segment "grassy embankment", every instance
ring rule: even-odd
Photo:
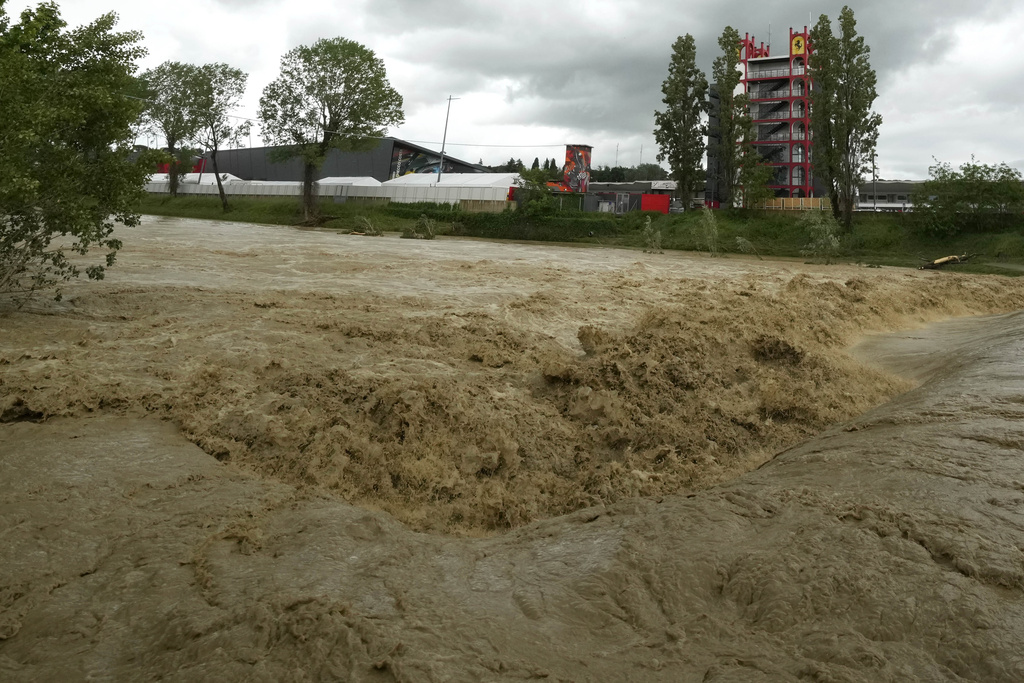
[[[699,224],[700,211],[671,215],[633,213],[620,217],[596,213],[564,212],[530,218],[510,211],[503,214],[471,214],[436,205],[335,203],[327,201],[321,203],[322,218],[318,227],[346,232],[360,230],[359,217],[369,218],[376,227],[386,232],[399,232],[411,226],[424,214],[435,221],[438,234],[505,239],[584,243],[644,249],[643,225],[645,217],[651,215],[653,228],[660,232],[663,250],[707,251],[708,245]],[[1024,274],[1024,220],[1013,231],[965,233],[950,237],[929,236],[912,214],[857,214],[851,234],[842,235],[837,261],[868,264],[917,267],[921,260],[966,253],[978,255],[968,264],[956,266],[957,270],[1012,275]],[[802,252],[810,241],[806,225],[795,212],[716,211],[719,252],[738,253],[753,248],[759,256],[806,258]],[[231,198],[231,211],[223,213],[217,197],[181,197],[172,199],[165,195],[148,195],[139,209],[146,214],[295,226],[303,223],[299,204],[296,198]]]

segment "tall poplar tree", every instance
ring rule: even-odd
[[[149,100],[146,115],[151,125],[165,140],[170,157],[169,170],[170,193],[173,198],[177,196],[181,167],[187,162],[182,159],[182,145],[194,137],[201,124],[197,119],[190,84],[196,80],[198,68],[190,64],[173,61],[167,61],[143,73],[141,77]]]
[[[707,133],[707,127],[702,118],[707,109],[708,82],[704,74],[696,67],[696,50],[694,38],[689,34],[677,38],[673,45],[667,78],[662,85],[664,111],[656,111],[654,135],[660,149],[657,157],[658,161],[668,161],[672,175],[688,202],[695,186],[704,174],[701,164],[705,149],[704,137]]]
[[[739,173],[742,166],[744,149],[741,143],[750,140],[753,125],[749,110],[749,97],[738,90],[742,75],[739,69],[739,53],[741,41],[738,31],[728,25],[717,41],[722,52],[713,62],[712,72],[714,87],[717,93],[720,105],[711,135],[709,154],[717,159],[716,179],[723,205],[733,206],[739,185]]]
[[[188,91],[192,94],[191,103],[195,117],[199,124],[193,138],[194,142],[209,153],[223,209],[228,212],[228,203],[219,172],[217,157],[218,151],[226,144],[240,142],[241,138],[249,134],[250,122],[237,119],[228,113],[237,107],[245,91],[247,73],[223,63],[211,63],[199,67],[195,70],[193,79],[188,85]]]
[[[876,96],[876,75],[869,62],[870,48],[857,33],[853,10],[844,5],[839,18],[839,36],[833,35],[829,18],[822,14],[811,33],[810,75],[813,82],[811,96],[811,121],[815,174],[828,187],[835,217],[843,223],[845,230],[850,231],[857,189],[870,169],[870,164],[877,140],[881,116],[871,110]]]

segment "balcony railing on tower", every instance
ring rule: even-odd
[[[754,116],[754,121],[777,120],[784,120],[790,118],[788,107],[783,109],[763,113],[759,113]]]
[[[781,78],[788,77],[791,75],[796,75],[796,69],[794,69],[792,74],[790,68],[777,68],[779,69],[774,69],[758,71],[749,72],[748,79]],[[804,73],[802,67],[797,67],[800,68],[800,73]]]
[[[753,90],[748,94],[752,100],[761,99],[778,99],[790,97],[790,89],[786,88],[767,91],[761,91]]]

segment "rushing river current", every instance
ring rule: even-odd
[[[326,487],[304,486],[299,473],[264,469],[258,459],[278,453],[270,441],[238,464],[216,460],[213,436],[183,432],[181,413],[162,406],[186,399],[216,424],[246,424],[262,415],[254,408],[218,408],[232,399],[228,390],[173,394],[167,387],[183,381],[160,358],[187,366],[192,357],[172,355],[202,342],[182,322],[233,311],[233,323],[266,347],[279,334],[295,351],[269,364],[247,349],[279,386],[304,356],[304,337],[288,337],[287,295],[268,291],[255,296],[213,281],[255,277],[244,264],[197,287],[226,289],[193,313],[157,296],[168,275],[129,258],[125,280],[104,285],[125,307],[113,311],[83,297],[74,307],[22,312],[2,319],[17,335],[0,333],[0,382],[8,421],[0,430],[0,680],[245,680],[462,681],[535,679],[577,681],[1021,681],[1024,672],[1024,312],[954,319],[864,338],[849,353],[861,372],[902,378],[909,391],[769,457],[758,468],[704,489],[624,498],[478,538],[421,533],[370,504],[352,505]],[[276,419],[284,440],[287,412],[301,409],[232,373],[243,337],[202,327],[235,394],[248,396]],[[638,267],[628,254],[621,267],[665,284],[674,267],[693,273],[698,261]],[[757,297],[753,281],[777,265],[744,263],[737,302]],[[401,290],[409,325],[428,313],[405,300],[412,288]],[[592,257],[602,271],[618,269],[614,251]],[[481,298],[487,274],[457,297]],[[328,242],[316,242],[323,263],[339,257]],[[492,384],[517,367],[507,363],[489,370]],[[172,253],[184,241],[172,231],[171,268],[186,268]],[[908,273],[909,291],[932,281]],[[424,366],[432,358],[419,349],[409,357]],[[493,385],[509,405],[513,386]],[[260,251],[261,228],[253,230],[251,250]],[[483,491],[495,484],[474,469]],[[628,314],[606,310],[605,324]],[[163,310],[158,326],[146,305]],[[500,300],[474,302],[485,312]],[[360,363],[373,358],[362,341]],[[542,313],[521,318],[535,326]]]

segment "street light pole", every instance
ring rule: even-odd
[[[874,150],[872,150],[872,164],[873,186],[873,212],[877,212],[877,179],[876,158],[876,154]]]
[[[450,113],[450,106],[453,99],[457,100],[460,99],[449,96],[448,101],[444,131],[442,143],[442,148],[440,154],[440,161],[437,174],[437,182],[440,183],[442,173],[445,154],[446,137],[449,117]]]

